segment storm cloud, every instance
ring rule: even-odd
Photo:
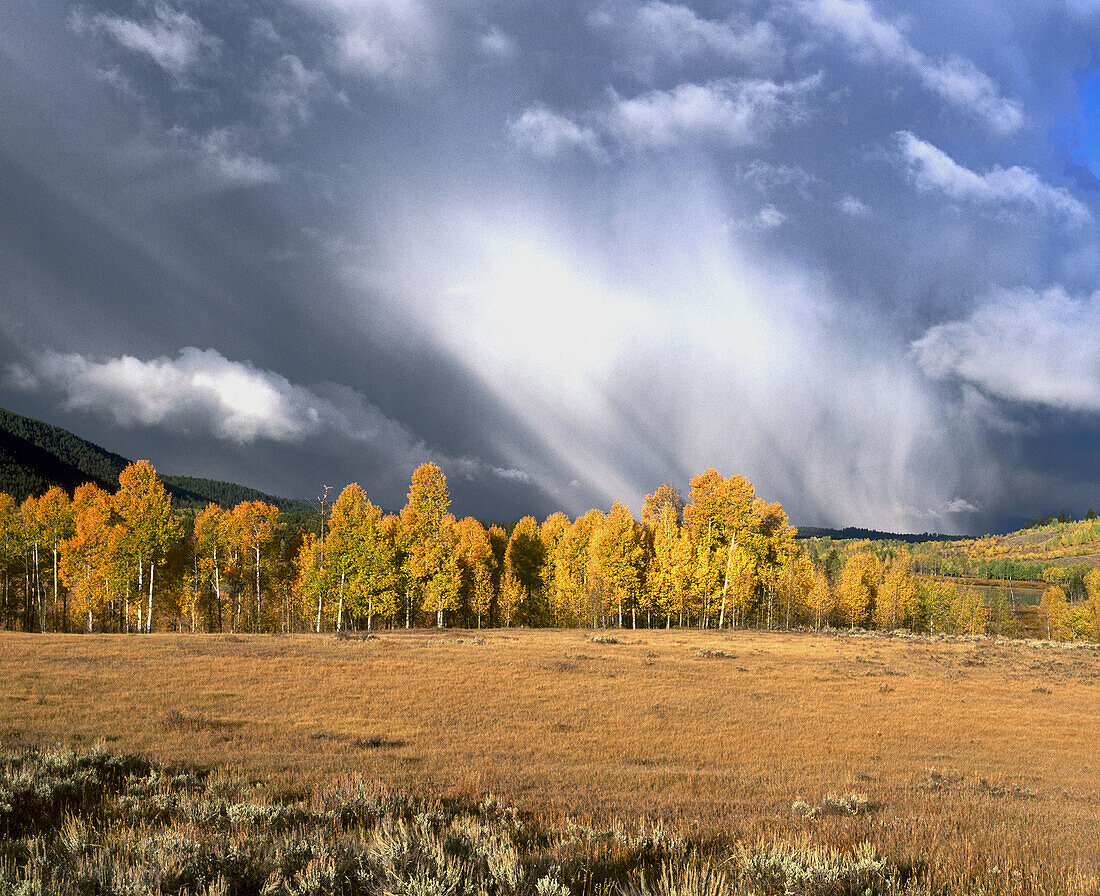
[[[1091,59],[1100,58],[1100,9],[1088,4],[942,5],[830,0],[789,3],[639,2],[512,4],[415,0],[297,0],[220,4],[199,0],[48,1],[0,16],[0,402],[177,473],[218,476],[298,497],[353,478],[386,506],[397,506],[414,465],[433,458],[454,478],[456,511],[496,519],[608,505],[618,496],[639,512],[643,495],[666,480],[682,488],[706,466],[747,475],[765,497],[782,502],[797,523],[947,531],[999,528],[1054,508],[1094,505],[1100,471],[1078,460],[1099,435],[1097,181],[1085,138],[1100,118],[1081,98]]]

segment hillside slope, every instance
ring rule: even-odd
[[[131,461],[63,429],[38,420],[0,409],[0,489],[21,501],[31,494],[39,495],[55,484],[70,492],[81,483],[91,482],[112,491],[118,488],[118,475]],[[243,501],[261,500],[279,507],[283,511],[307,513],[312,509],[307,502],[283,498],[233,483],[194,477],[161,475],[162,480],[178,506],[199,507],[212,503],[229,508]]]

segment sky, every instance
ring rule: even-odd
[[[522,0],[125,0],[0,4],[0,406],[46,420],[167,473],[222,478],[305,499],[356,480],[381,507],[400,508],[416,465],[433,460],[446,471],[456,514],[503,520],[607,507],[618,497],[639,514],[643,496],[668,481],[687,494],[690,477],[708,468],[749,477],[761,497],[782,503],[796,524],[965,533],[1003,530],[1044,512],[1100,506],[1100,1],[931,3],[840,0],[709,2]]]

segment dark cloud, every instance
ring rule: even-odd
[[[356,479],[382,502],[396,507],[418,459],[440,459],[451,477],[458,512],[502,518],[639,499],[665,479],[680,485],[707,465],[744,473],[802,523],[950,530],[998,526],[1097,486],[1073,466],[1100,436],[1095,376],[1096,192],[1076,135],[1088,128],[1077,92],[1100,43],[1092,4],[895,4],[862,0],[680,4],[655,0],[533,4],[407,0],[304,0],[240,3],[46,0],[31,12],[0,9],[0,400],[173,471],[219,476],[298,496]]]

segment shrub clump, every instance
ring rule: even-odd
[[[753,892],[761,894],[784,894],[788,896],[875,896],[894,892],[897,881],[896,871],[866,842],[861,844],[850,855],[829,848],[799,847],[783,844],[759,845],[751,849],[742,847],[738,860],[742,877]]]
[[[843,795],[827,795],[816,805],[811,805],[801,800],[792,803],[792,810],[795,814],[808,819],[815,819],[827,816],[846,816],[851,817],[871,814],[877,807],[863,793],[851,793]]]
[[[568,896],[592,884],[610,896],[627,869],[653,868],[682,850],[682,842],[657,827],[557,830],[538,826],[492,799],[479,803],[461,800],[423,801],[356,778],[338,783],[321,792],[276,792],[225,773],[214,775],[178,770],[100,751],[82,755],[65,750],[31,750],[0,756],[0,896],[69,893],[111,896],[152,893],[168,896],[314,896],[337,894],[377,896]],[[386,746],[388,738],[365,738],[364,747]]]

